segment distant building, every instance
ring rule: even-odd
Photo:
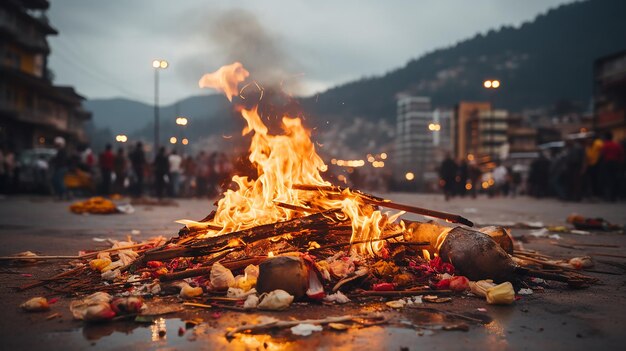
[[[406,175],[411,172],[414,177],[410,182],[417,185],[411,188],[417,189],[423,187],[425,173],[434,171],[435,167],[433,163],[433,131],[429,130],[429,125],[433,123],[433,112],[431,108],[431,102],[429,97],[416,96],[412,96],[408,94],[399,94],[397,98],[397,109],[396,134],[394,156],[394,180],[399,183],[406,182]]]
[[[8,147],[18,150],[40,146],[52,145],[54,138],[58,136],[64,137],[70,145],[87,141],[82,123],[91,118],[91,114],[83,109],[81,105],[83,98],[70,87],[54,86],[47,65],[50,50],[46,36],[59,34],[48,22],[44,12],[49,6],[48,0],[1,0],[0,5],[0,147]]]
[[[478,121],[477,125],[478,133],[478,138],[473,141],[474,152],[480,156],[484,156],[488,155],[492,158],[498,158],[500,154],[500,148],[507,143],[508,117],[508,111],[500,109],[496,109],[494,110],[480,111],[478,115]]]
[[[594,123],[593,127],[597,132],[602,133],[608,131],[612,131],[616,139],[619,140],[626,138],[626,50],[608,56],[597,59],[594,64]]]
[[[462,101],[456,105],[454,112],[454,117],[452,125],[452,135],[454,156],[461,159],[466,158],[470,155],[475,156],[479,136],[478,133],[478,116],[483,111],[490,111],[492,105],[487,102],[472,102]]]

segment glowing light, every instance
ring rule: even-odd
[[[333,158],[332,160],[331,158],[331,164],[335,165],[336,163],[337,165],[337,160]]]
[[[182,126],[186,126],[188,123],[188,119],[184,117],[180,117],[176,118],[176,124]]]
[[[387,154],[383,152],[382,154],[381,152],[380,158],[383,160],[387,159]]]
[[[487,189],[489,187],[489,183],[485,181],[483,182],[482,183],[482,187],[483,189]]]
[[[385,164],[383,161],[374,161],[372,164],[373,167],[376,168],[383,168]]]
[[[372,163],[376,160],[375,159],[374,157],[370,155],[369,157],[368,155],[367,161],[371,163]]]
[[[467,190],[471,190],[472,188],[472,184],[470,183],[466,183],[465,188]]]
[[[439,131],[441,128],[440,124],[434,123],[430,123],[428,127],[429,130],[432,131]]]
[[[152,67],[156,69],[166,69],[169,65],[169,63],[167,61],[163,60],[153,60],[152,63]]]
[[[121,134],[116,136],[116,141],[119,142],[124,143],[128,141],[128,137],[125,135]]]
[[[182,142],[183,145],[188,145],[189,141],[187,138],[183,138],[181,142]]]
[[[172,144],[176,144],[177,142],[177,138],[175,137],[171,137],[169,140],[170,143]]]
[[[486,80],[483,82],[483,86],[488,89],[492,87],[492,81],[488,80]]]
[[[413,180],[415,177],[414,173],[410,172],[408,172],[405,174],[405,178],[409,181]]]
[[[475,158],[473,154],[469,154],[468,153],[467,158],[469,161],[473,161]]]
[[[498,80],[493,80],[491,83],[492,88],[497,89],[500,85],[500,81]]]

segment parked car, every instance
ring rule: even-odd
[[[19,183],[22,191],[31,192],[36,191],[34,192],[50,193],[49,185],[50,175],[49,169],[43,169],[41,165],[46,164],[49,166],[51,160],[56,154],[58,150],[51,148],[24,149],[19,155]]]

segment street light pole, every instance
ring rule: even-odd
[[[154,78],[154,149],[155,155],[158,151],[159,145],[159,133],[160,129],[159,110],[159,69],[166,69],[169,65],[167,61],[163,60],[153,60],[152,64],[155,73]]]

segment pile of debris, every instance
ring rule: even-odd
[[[146,305],[141,297],[160,295],[178,295],[187,306],[224,308],[238,311],[287,309],[295,301],[338,304],[383,297],[390,308],[403,308],[425,303],[446,303],[456,296],[471,294],[484,299],[490,304],[512,304],[518,294],[531,294],[529,287],[545,284],[546,280],[561,282],[577,289],[595,283],[596,279],[579,272],[593,262],[586,258],[561,262],[515,245],[509,232],[501,227],[472,228],[472,222],[460,216],[397,203],[352,189],[332,185],[320,176],[327,168],[316,152],[308,132],[297,118],[282,118],[284,134],[271,135],[255,108],[240,110],[248,125],[243,134],[254,132],[250,148],[250,162],[259,170],[257,179],[233,176],[237,190],[227,190],[216,204],[216,210],[200,221],[180,220],[184,226],[176,236],[166,241],[159,239],[138,243],[116,241],[111,249],[87,253],[74,262],[73,268],[49,279],[22,287],[22,290],[44,285],[55,293],[80,297],[71,306],[74,317],[88,321],[104,320],[141,314]],[[238,91],[237,85],[250,75],[238,62],[203,77],[199,85],[223,91],[230,100]],[[399,220],[406,211],[431,218],[424,222]],[[335,323],[335,319],[324,319],[316,324]],[[385,208],[401,211],[394,214],[381,212]],[[25,305],[42,306],[43,302],[39,300]],[[379,317],[369,315],[366,319],[375,322]],[[235,331],[254,330],[249,325]],[[438,219],[456,225],[440,224]]]

